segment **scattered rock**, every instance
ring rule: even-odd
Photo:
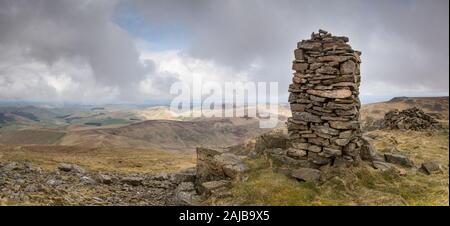
[[[2,169],[6,171],[12,171],[17,170],[21,168],[19,164],[16,162],[11,162],[9,163],[4,166],[3,167]]]
[[[394,165],[386,162],[380,161],[374,161],[373,160],[372,165],[375,169],[380,169],[378,170],[385,171],[391,169],[395,167]]]
[[[113,183],[113,182],[112,178],[108,175],[102,174],[98,174],[98,178],[100,183],[106,184],[109,185]]]
[[[82,176],[81,179],[82,183],[86,185],[95,185],[97,182],[93,179],[90,177],[86,176]]]
[[[72,170],[72,165],[67,163],[60,163],[58,167],[59,170],[66,172],[68,172]]]
[[[54,179],[51,179],[47,181],[46,184],[52,186],[57,186],[62,184],[62,181]]]
[[[70,165],[72,166],[72,171],[79,174],[85,174],[86,172],[86,170],[85,170],[81,167],[75,164]]]
[[[164,180],[158,180],[154,179],[154,174],[137,173],[131,174],[125,174],[113,172],[103,173],[98,173],[86,171],[82,174],[74,167],[65,165],[55,170],[41,170],[37,167],[31,167],[30,163],[16,162],[12,164],[8,163],[0,163],[0,199],[3,202],[11,202],[19,204],[54,205],[174,205],[174,194],[178,184],[171,176]],[[122,178],[124,183],[112,183],[115,178]],[[130,186],[130,184],[139,184],[142,186]],[[10,165],[6,168],[13,170],[5,170],[4,166]],[[140,178],[142,179],[130,179],[126,177]]]
[[[301,168],[294,170],[291,172],[291,176],[299,180],[309,182],[315,182],[319,180],[320,180],[322,174],[320,170],[309,168]]]
[[[430,175],[434,173],[441,172],[441,167],[438,163],[430,161],[429,161],[421,164],[421,169],[426,173]]]
[[[58,167],[59,170],[65,172],[72,172],[80,174],[84,174],[86,171],[81,167],[75,164],[64,163],[60,163]]]
[[[395,164],[400,165],[407,167],[413,167],[414,165],[412,161],[407,157],[399,154],[387,153],[384,154],[386,161],[386,162]]]
[[[364,137],[362,137],[363,144],[361,148],[360,155],[361,159],[365,161],[372,161],[385,162],[385,157],[376,151],[375,147],[368,141],[367,137],[362,136]]]
[[[142,183],[144,179],[142,177],[128,176],[127,177],[123,177],[121,180],[122,183],[134,186],[138,186],[143,184]]]

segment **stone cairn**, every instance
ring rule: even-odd
[[[295,71],[292,84],[288,87],[290,94],[289,99],[292,115],[287,122],[289,142],[288,157],[306,160],[315,166],[319,166],[328,164],[335,165],[344,163],[348,165],[360,158],[359,153],[362,145],[359,117],[360,102],[359,98],[360,74],[360,58],[361,52],[353,50],[348,43],[349,39],[345,37],[334,36],[326,31],[321,30],[317,33],[312,33],[311,39],[300,41],[294,52],[295,58],[292,69]]]
[[[384,117],[383,126],[386,128],[392,129],[409,130],[409,129],[414,130],[434,129],[438,129],[440,126],[439,122],[431,116],[427,114],[417,107],[406,109],[402,111],[397,110],[397,109],[387,112]]]

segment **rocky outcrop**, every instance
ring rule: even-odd
[[[187,177],[189,182],[180,183],[175,192],[174,198],[176,203],[180,205],[198,205],[203,201],[211,196],[218,197],[224,197],[230,195],[229,190],[231,186],[231,181],[236,180],[240,180],[242,175],[249,169],[247,167],[239,156],[230,152],[231,148],[221,148],[215,149],[199,147],[197,149],[197,164],[194,177],[192,178],[194,182],[190,182],[191,177]],[[178,173],[178,177],[184,174]]]
[[[319,166],[338,162],[342,165],[350,164],[359,159],[359,154],[362,144],[360,140],[361,132],[359,118],[360,101],[358,97],[360,81],[360,52],[353,50],[348,43],[349,39],[345,37],[334,36],[320,29],[318,33],[313,33],[310,39],[299,42],[298,47],[294,52],[295,58],[292,69],[295,71],[292,84],[288,87],[290,94],[289,98],[292,114],[287,123],[289,140],[286,148],[290,148],[286,155],[290,158],[307,160],[312,163]]]
[[[79,166],[69,163],[63,163],[53,170],[45,170],[35,166],[28,162],[0,162],[0,202],[5,202],[14,205],[32,204],[35,205],[181,205],[183,201],[190,200],[190,204],[196,204],[199,199],[198,196],[190,196],[185,193],[182,194],[178,193],[178,198],[173,199],[180,184],[187,183],[194,185],[195,174],[192,170],[188,170],[178,173],[163,173],[159,174],[137,173],[128,174],[112,172],[103,172],[99,173],[83,169]],[[189,189],[181,189],[184,191],[189,191]]]
[[[383,123],[383,127],[390,129],[412,130],[435,129],[441,128],[439,122],[431,116],[427,114],[420,109],[415,107],[401,111],[395,110],[390,111],[385,114]]]
[[[200,183],[207,181],[219,180],[228,179],[236,179],[244,173],[247,169],[246,165],[243,162],[240,157],[232,153],[228,152],[228,149],[217,149],[203,148],[199,147],[197,150],[197,169],[196,180]]]

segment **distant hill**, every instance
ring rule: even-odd
[[[150,120],[115,128],[97,129],[79,130],[69,131],[65,137],[61,140],[60,144],[65,145],[100,146],[116,146],[153,147],[178,150],[192,150],[198,146],[228,146],[242,142],[246,139],[253,137],[268,131],[269,129],[260,129],[258,120],[249,118],[201,118],[188,121],[162,120]]]
[[[18,130],[16,131],[9,131],[0,133],[0,144],[55,144],[66,134],[63,132],[47,130]]]
[[[385,113],[391,110],[395,109],[402,110],[413,107],[417,107],[439,120],[448,120],[449,108],[449,96],[445,97],[395,97],[388,101],[363,105],[361,109],[361,119],[364,120],[369,117],[375,119],[379,119],[383,118]]]

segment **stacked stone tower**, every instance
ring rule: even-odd
[[[294,52],[295,58],[292,69],[295,71],[292,83],[289,87],[289,101],[292,113],[292,117],[288,119],[289,147],[287,154],[291,158],[308,160],[312,165],[319,166],[328,164],[335,165],[350,164],[359,159],[359,154],[362,144],[359,118],[360,102],[359,98],[360,72],[360,52],[353,50],[348,43],[349,38],[336,36],[320,29],[318,33],[312,33],[311,39],[300,41]]]

